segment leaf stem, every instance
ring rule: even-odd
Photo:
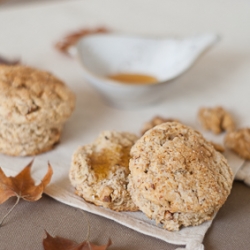
[[[5,216],[3,217],[0,223],[0,227],[1,227],[6,217],[9,215],[19,202],[21,197],[19,196],[17,196],[17,199],[15,203]]]
[[[84,211],[80,210],[81,214],[82,212],[84,216],[87,221],[88,225],[88,229],[87,234],[86,241],[89,241],[90,233],[90,225],[89,220],[88,220]]]

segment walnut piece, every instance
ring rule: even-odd
[[[154,117],[149,121],[144,124],[141,130],[141,135],[145,134],[146,132],[156,126],[166,122],[178,122],[178,120],[174,119],[170,119],[164,118],[160,116],[156,116]]]
[[[243,128],[235,131],[229,132],[226,134],[225,139],[225,146],[230,149],[234,151],[236,153],[241,157],[245,159],[250,160],[250,128]]]
[[[219,134],[224,131],[233,131],[235,128],[235,123],[231,115],[225,110],[222,107],[218,106],[219,107],[211,108],[202,108],[199,110],[198,117],[201,123],[203,128],[207,130],[211,130],[214,134]]]
[[[212,144],[216,151],[221,152],[219,153],[223,153],[225,150],[223,146],[219,144],[215,143],[211,141],[209,142]]]

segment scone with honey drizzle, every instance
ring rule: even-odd
[[[99,206],[102,206],[117,211],[135,211],[139,209],[137,207],[133,202],[127,189],[128,181],[129,168],[130,150],[138,138],[136,135],[125,132],[103,131],[96,139],[93,143],[79,148],[73,155],[71,167],[69,175],[71,183],[75,188],[75,193],[83,198],[87,201]]]

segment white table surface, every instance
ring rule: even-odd
[[[130,0],[125,1],[119,0],[84,0],[86,1],[55,2],[48,4],[36,4],[0,9],[0,44],[1,42],[0,53],[7,56],[20,57],[25,63],[51,71],[67,82],[76,81],[83,82],[80,67],[61,55],[53,48],[53,44],[61,37],[68,32],[83,27],[94,27],[102,25],[116,31],[132,34],[139,34],[155,36],[186,36],[197,33],[210,32],[217,32],[222,38],[219,44],[203,57],[195,67],[177,80],[175,84],[170,84],[165,101],[157,108],[161,111],[163,106],[166,114],[177,116],[180,114],[184,119],[189,115],[186,111],[186,103],[190,104],[191,108],[190,113],[196,114],[197,108],[201,105],[213,105],[218,104],[225,105],[236,114],[240,125],[245,126],[248,122],[248,111],[245,107],[249,105],[248,98],[238,96],[238,89],[246,86],[249,79],[250,50],[249,45],[250,38],[249,25],[250,17],[249,13],[250,1],[209,1],[205,2],[195,1],[172,1],[160,0],[156,1]],[[177,103],[179,107],[179,114],[171,114],[171,106]],[[140,111],[150,117],[156,110],[151,108]],[[230,98],[230,103],[225,103],[229,98],[224,101],[222,97],[226,95]],[[90,87],[88,91],[98,99],[96,94]],[[182,86],[189,86],[188,90]],[[202,103],[200,101],[202,95]]]

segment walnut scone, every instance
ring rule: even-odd
[[[219,134],[224,131],[233,131],[235,128],[235,123],[232,117],[226,110],[221,107],[217,107],[213,108],[201,108],[198,113],[198,117],[203,127],[207,130],[211,130],[214,134]]]
[[[49,150],[59,141],[63,125],[73,111],[75,104],[75,96],[65,84],[50,73],[23,66],[7,66],[1,65],[0,68],[0,152],[9,155],[18,156],[35,155]]]
[[[226,147],[232,150],[237,154],[244,159],[249,160],[250,160],[250,128],[243,128],[241,129],[240,129],[233,131],[227,133],[224,140],[225,144]]]
[[[133,202],[127,189],[129,169],[130,150],[132,146],[138,138],[133,134],[124,132],[104,131],[97,138],[93,143],[79,148],[74,154],[72,160],[71,167],[69,175],[71,183],[75,188],[75,193],[83,198],[87,201],[99,206],[102,206],[117,211],[134,211],[138,210],[137,206]]]
[[[145,132],[146,132],[150,129],[156,126],[166,122],[171,122],[175,121],[178,122],[178,120],[169,118],[165,118],[160,116],[156,116],[154,117],[149,121],[144,124],[141,130],[141,135],[145,134]]]
[[[131,172],[129,176],[129,183],[128,187],[133,201],[149,218],[154,219],[157,223],[161,223],[165,229],[172,231],[179,230],[181,226],[197,225],[207,220],[212,219],[214,214],[216,213],[226,200],[230,192],[232,186],[233,178],[232,172],[223,155],[215,150],[211,143],[206,141],[200,133],[188,127],[176,122],[168,122],[157,126],[145,133],[135,144],[131,150],[131,158],[129,166]]]

